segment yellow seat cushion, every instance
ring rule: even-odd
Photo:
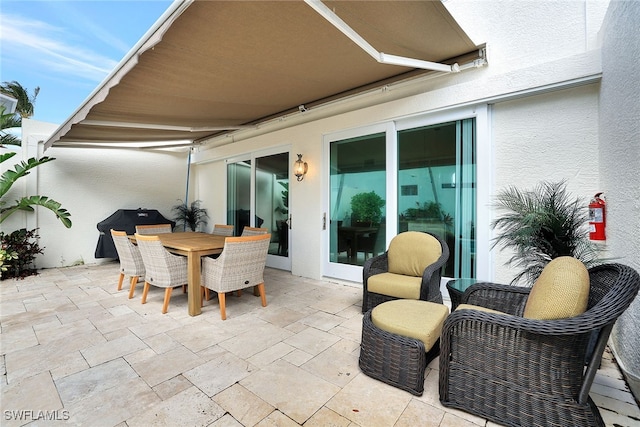
[[[419,299],[421,284],[421,277],[405,276],[405,275],[390,273],[381,273],[369,277],[367,283],[367,291],[399,298],[414,299]]]
[[[380,304],[372,309],[371,318],[374,325],[380,329],[394,334],[416,339],[423,342],[425,347],[425,351],[429,351],[439,338],[441,333],[443,324],[449,312],[448,308],[444,305],[440,304],[417,300],[394,300]]]
[[[572,257],[557,257],[547,264],[533,286],[526,303],[523,317],[533,319],[546,320],[568,318],[581,314],[587,309],[590,285],[588,271],[582,262]]]
[[[440,243],[437,239],[430,235],[425,233],[413,231],[410,231],[401,233],[394,237],[390,243],[388,251],[388,272],[409,276],[417,276],[421,277],[426,267],[436,262],[442,253],[442,248]]]

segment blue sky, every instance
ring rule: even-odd
[[[0,4],[0,78],[2,82],[17,81],[31,93],[36,87],[40,87],[40,92],[36,100],[34,119],[59,124],[63,123],[82,103],[167,9],[171,4],[172,0],[108,1],[80,0],[72,1],[53,0],[45,1],[18,0],[3,0]]]

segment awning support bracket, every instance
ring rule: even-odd
[[[409,67],[449,73],[461,71],[457,63],[451,65],[427,61],[411,58],[387,54],[378,51],[353,29],[330,9],[319,0],[304,0],[306,4],[312,8],[330,23],[344,34],[379,63]]]

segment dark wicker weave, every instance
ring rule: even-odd
[[[460,409],[508,426],[604,426],[600,413],[588,395],[614,322],[628,307],[636,296],[640,287],[640,276],[631,268],[617,263],[590,268],[590,292],[587,312],[575,317],[557,320],[535,320],[518,317],[522,315],[530,289],[486,283],[472,285],[463,295],[463,303],[483,306],[516,315],[507,316],[472,310],[454,311],[445,322],[441,337],[440,372],[440,400],[443,405]],[[595,343],[595,348],[589,347],[592,335]]]
[[[403,390],[407,391],[415,395],[422,395],[424,390],[424,373],[429,362],[439,354],[439,341],[426,353],[423,341],[391,333],[378,328],[371,321],[371,309],[364,314],[359,364],[362,372],[371,377]]]
[[[449,257],[449,249],[446,243],[439,237],[430,233],[424,233],[429,234],[435,238],[440,242],[442,249],[442,253],[436,262],[428,266],[423,273],[419,299],[425,301],[443,304],[442,295],[440,289],[440,282],[443,269]],[[363,266],[363,295],[362,312],[365,312],[384,302],[399,299],[392,296],[380,294],[368,291],[368,278],[374,275],[388,272],[388,251],[381,255],[368,259]]]

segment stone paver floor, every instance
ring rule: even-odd
[[[39,275],[20,280],[0,281],[1,426],[37,425],[126,426],[394,426],[490,426],[495,424],[461,411],[445,408],[439,404],[437,358],[426,371],[424,395],[417,397],[370,378],[359,371],[358,358],[362,316],[360,286],[300,278],[283,271],[267,269],[265,273],[268,306],[263,308],[251,292],[227,298],[227,321],[221,321],[216,299],[204,303],[202,316],[188,317],[186,294],[174,291],[167,315],[160,314],[164,290],[151,288],[147,304],[140,304],[141,284],[130,301],[127,290],[117,291],[118,263],[112,263],[42,270]],[[640,426],[640,411],[610,354],[606,354],[591,393],[608,426]]]

